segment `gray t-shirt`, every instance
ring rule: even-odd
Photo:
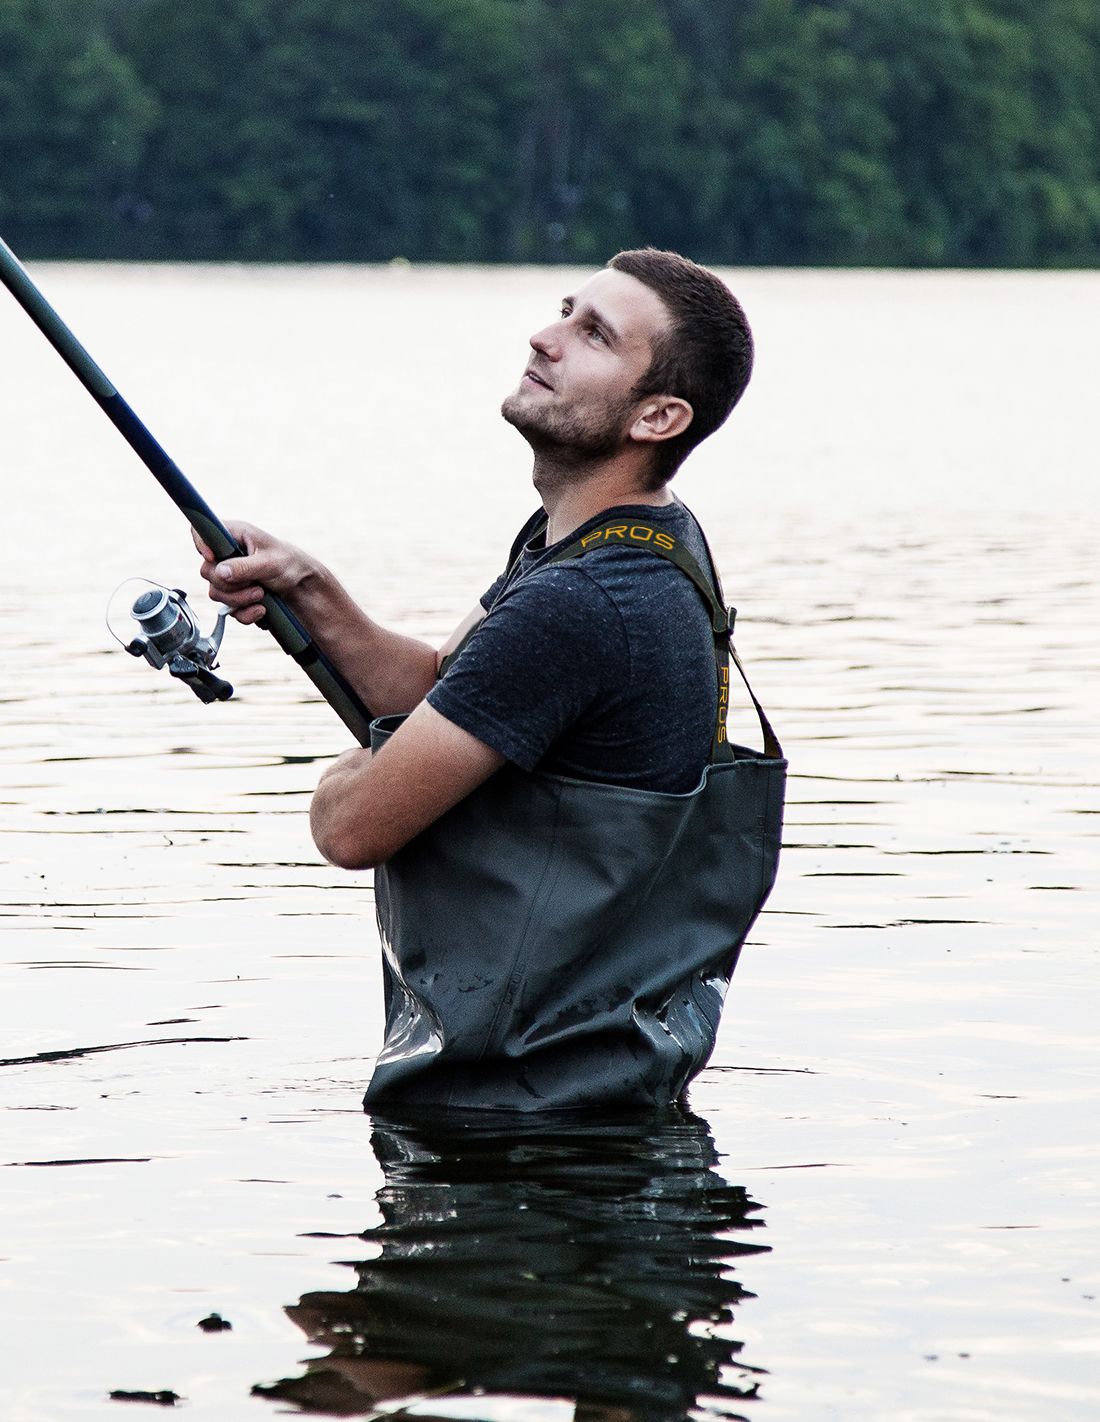
[[[707,606],[689,578],[666,558],[630,547],[603,546],[567,563],[547,565],[562,543],[546,548],[542,535],[530,537],[538,516],[526,525],[513,548],[514,563],[482,596],[488,613],[426,699],[441,714],[527,771],[540,770],[578,778],[666,792],[692,791],[709,759],[717,709],[714,643]],[[606,510],[570,534],[566,544],[612,519],[630,517],[673,534],[706,570],[710,563],[702,533],[692,515],[678,502],[666,506],[628,505]]]

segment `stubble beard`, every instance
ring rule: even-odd
[[[507,396],[501,406],[501,414],[531,446],[538,464],[565,474],[585,470],[614,454],[622,444],[629,415],[634,405],[634,397],[628,397],[596,413],[587,413],[527,402],[522,388]]]

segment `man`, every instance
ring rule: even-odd
[[[752,337],[740,306],[717,276],[677,255],[648,249],[620,254],[563,301],[559,318],[533,336],[527,369],[501,411],[531,446],[542,509],[517,538],[509,568],[440,651],[376,625],[318,560],[248,525],[231,526],[247,556],[202,568],[213,593],[244,623],[259,619],[264,588],[281,595],[376,715],[404,718],[379,725],[375,748],[345,752],[322,776],[310,809],[315,843],[329,861],[348,870],[375,867],[387,977],[387,1041],[367,1101],[529,1109],[596,1104],[651,1104],[674,1098],[710,1053],[725,980],[774,874],[782,768],[777,745],[763,759],[744,752],[740,767],[771,768],[751,793],[758,842],[747,852],[748,906],[728,914],[718,934],[691,921],[710,891],[688,882],[689,905],[651,904],[645,927],[639,914],[660,876],[677,844],[702,874],[727,873],[709,862],[722,832],[745,834],[732,805],[734,777],[703,775],[724,735],[723,641],[729,633],[701,531],[667,486],[686,453],[722,423],[746,387],[752,364]],[[643,964],[672,951],[661,970]]]

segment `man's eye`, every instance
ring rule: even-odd
[[[599,327],[593,326],[589,328],[589,334],[590,338],[601,343],[606,343],[606,337]]]

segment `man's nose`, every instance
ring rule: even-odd
[[[551,361],[556,361],[561,355],[560,332],[560,323],[553,323],[534,334],[529,339],[529,343],[533,350],[543,355]]]

